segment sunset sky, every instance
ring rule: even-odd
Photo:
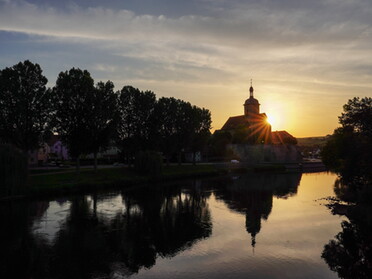
[[[0,0],[0,69],[8,67],[27,59],[40,65],[49,81],[49,86],[53,86],[59,72],[75,67],[87,69],[96,81],[112,79],[117,90],[128,84],[143,90],[153,90],[157,96],[176,97],[212,111],[213,129],[220,129],[228,117],[243,114],[243,103],[249,95],[250,81],[252,77],[255,96],[261,103],[261,110],[273,119],[273,130],[286,130],[298,137],[329,135],[337,125],[343,106],[352,96],[372,97],[372,0],[255,0],[250,1],[236,0],[127,0],[106,0],[57,1],[37,0],[22,1]]]

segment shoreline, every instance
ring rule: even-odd
[[[124,167],[102,168],[96,172],[92,169],[81,169],[79,175],[73,170],[69,171],[61,170],[57,172],[52,172],[46,169],[45,172],[39,172],[30,175],[28,184],[24,194],[4,197],[0,197],[0,202],[5,201],[31,198],[47,196],[55,196],[86,193],[97,191],[124,189],[128,189],[151,183],[157,184],[166,182],[204,177],[217,177],[231,174],[258,173],[266,172],[271,173],[279,173],[325,171],[325,168],[320,169],[318,168],[307,170],[298,165],[295,167],[282,164],[269,164],[249,165],[241,163],[237,164],[227,163],[217,164],[178,165],[164,166],[162,174],[157,177],[142,174],[138,174],[133,168]]]

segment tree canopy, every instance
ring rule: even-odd
[[[362,176],[371,175],[372,171],[372,160],[371,156],[372,152],[372,98],[365,97],[367,98],[353,98],[343,107],[344,111],[339,118],[339,121],[342,127],[336,129],[331,137],[330,137],[322,151],[322,158],[324,163],[329,167],[339,172]]]
[[[117,96],[114,91],[114,84],[110,81],[105,82],[107,83],[101,82],[97,83],[95,90],[92,91],[93,95],[89,100],[91,100],[92,104],[86,104],[86,106],[90,106],[90,118],[88,123],[89,137],[90,138],[89,143],[88,150],[94,154],[94,159],[95,170],[97,167],[97,153],[101,150],[107,148],[115,132],[118,119],[117,102]]]
[[[50,91],[46,89],[47,78],[42,73],[42,68],[38,65],[26,60],[15,65],[9,68],[6,68],[0,71],[0,137],[4,142],[12,144],[25,152],[36,148],[41,144],[43,135],[49,123],[52,109],[51,104],[51,96]]]
[[[142,91],[131,86],[124,86],[119,92],[114,92],[114,84],[110,81],[95,84],[93,79],[88,71],[75,68],[60,73],[57,78],[55,86],[51,89],[46,87],[47,80],[42,74],[41,67],[27,60],[11,67],[0,70],[0,142],[9,143],[25,152],[38,149],[41,144],[46,142],[48,135],[58,134],[64,144],[67,148],[72,158],[79,159],[81,155],[94,153],[95,160],[98,152],[104,150],[111,142],[116,142],[118,147],[132,159],[138,151],[151,151],[162,152],[169,158],[178,154],[179,162],[183,152],[203,151],[210,135],[211,123],[210,111],[204,108],[200,108],[182,100],[164,97],[157,100],[155,94],[151,91]]]
[[[53,123],[56,132],[61,136],[62,140],[67,146],[72,157],[79,158],[80,154],[88,153],[90,148],[91,131],[90,130],[92,118],[91,104],[93,104],[94,92],[94,82],[87,70],[83,70],[73,68],[68,71],[61,72],[58,77],[56,82],[56,86],[53,88],[55,115]]]
[[[340,124],[344,127],[353,127],[354,131],[361,134],[372,137],[372,98],[368,97],[360,99],[359,97],[355,97],[349,100],[348,103],[343,106],[344,111],[339,118]]]

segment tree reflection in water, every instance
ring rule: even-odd
[[[372,278],[372,184],[368,178],[344,175],[335,181],[334,191],[339,201],[333,203],[329,205],[333,214],[344,215],[350,220],[341,222],[342,230],[336,235],[334,240],[330,240],[324,247],[322,257],[333,271],[337,272],[340,278]]]
[[[52,243],[48,243],[42,236],[33,234],[31,227],[36,218],[34,213],[29,213],[35,206],[44,207],[38,214],[42,216],[49,203],[23,203],[12,206],[5,206],[1,213],[8,230],[2,230],[1,241],[3,241],[2,258],[7,260],[1,264],[0,278],[107,278],[119,276],[128,276],[137,272],[142,268],[151,268],[155,263],[157,257],[173,257],[178,253],[192,246],[196,241],[210,236],[212,229],[209,209],[204,194],[195,187],[185,193],[178,187],[150,187],[130,192],[122,193],[122,199],[125,205],[124,212],[120,211],[112,218],[97,212],[97,196],[93,195],[91,200],[86,196],[75,197],[70,200],[71,206],[66,220],[60,225],[60,229]]]
[[[297,189],[301,179],[302,173],[295,173],[291,174],[279,174],[253,175],[238,177],[238,179],[234,179],[223,181],[218,187],[216,194],[217,198],[224,201],[230,209],[246,215],[246,230],[251,236],[251,244],[254,248],[256,244],[256,235],[261,231],[261,219],[267,220],[272,210],[273,196],[285,199],[297,193]]]
[[[30,273],[35,278],[45,278],[47,267],[47,261],[50,249],[45,238],[39,235],[33,235],[32,230],[33,222],[39,219],[47,209],[49,204],[48,202],[11,201],[0,203],[0,216],[3,226],[0,232],[0,259],[0,278],[30,278]]]

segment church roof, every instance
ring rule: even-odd
[[[243,127],[247,127],[255,122],[263,121],[261,120],[266,117],[266,114],[264,113],[260,113],[262,114],[258,114],[254,119],[246,117],[245,115],[230,117],[228,119],[221,129],[222,130],[231,130],[238,129]]]
[[[229,117],[228,119],[221,129],[222,130],[230,130],[235,129],[246,126],[249,126],[249,122],[247,118],[243,115],[239,116]]]
[[[272,144],[287,144],[289,143],[296,144],[297,142],[296,138],[294,137],[286,131],[282,130],[284,131],[275,131],[271,133],[272,139]]]

